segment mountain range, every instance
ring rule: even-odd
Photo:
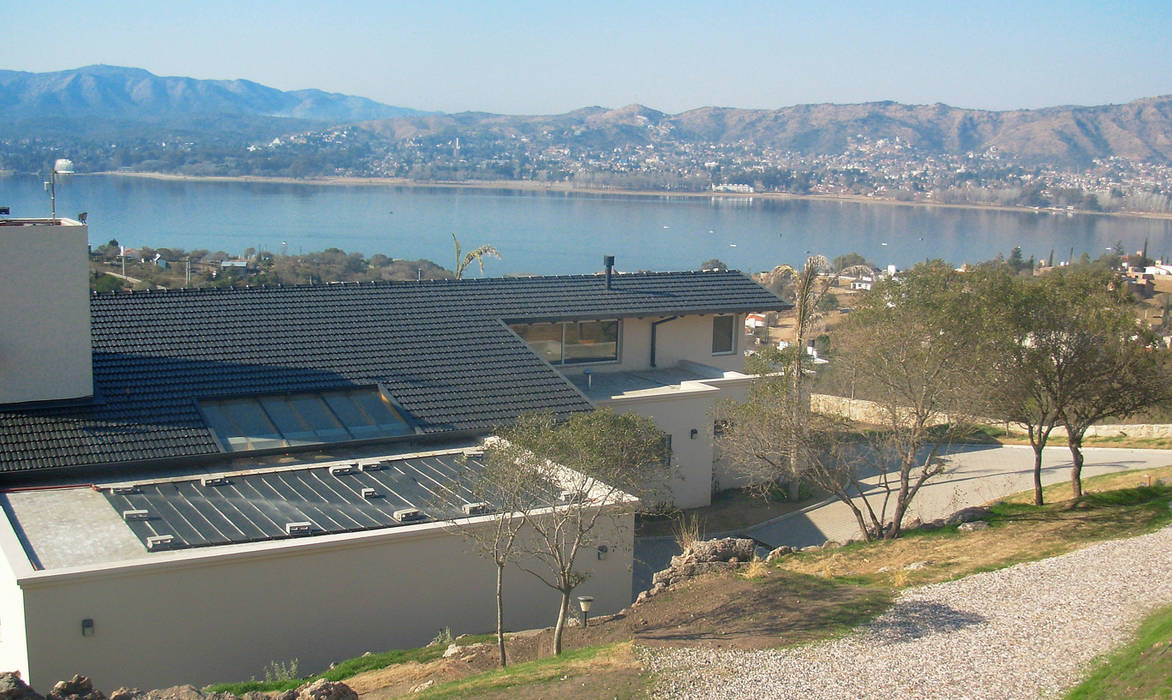
[[[337,122],[349,122],[424,114],[417,110],[387,105],[365,98],[326,92],[315,89],[283,91],[246,80],[203,80],[186,77],[159,77],[143,69],[101,65],[93,65],[65,71],[40,73],[0,70],[0,119],[23,119],[50,116],[65,118],[100,118],[136,121],[158,121],[180,116],[222,114]]]
[[[182,130],[183,139],[196,141],[199,133],[218,134],[234,143],[353,124],[373,147],[419,139],[435,141],[459,137],[469,141],[495,141],[526,138],[607,150],[633,145],[680,144],[746,144],[806,155],[832,155],[846,151],[852,141],[894,139],[921,152],[959,155],[993,149],[1022,163],[1074,166],[1117,155],[1134,161],[1172,163],[1172,95],[1146,98],[1119,105],[1053,107],[1033,110],[995,111],[957,108],[942,104],[908,105],[892,102],[796,105],[773,110],[703,107],[672,115],[638,104],[616,109],[589,107],[558,115],[519,116],[472,112],[453,114],[430,113],[319,90],[282,91],[246,80],[201,80],[183,77],[160,77],[141,69],[99,65],[50,73],[0,71],[0,121],[9,138],[100,140],[133,133],[137,123],[154,137],[160,125]]]
[[[502,137],[527,136],[549,130],[573,133],[588,138],[599,146],[654,142],[668,138],[678,142],[731,144],[742,142],[810,155],[842,154],[854,138],[899,140],[924,152],[960,154],[993,148],[1028,163],[1078,164],[1115,155],[1138,161],[1172,162],[1172,95],[1142,99],[1120,105],[1055,107],[1035,110],[993,111],[957,108],[942,104],[908,105],[888,101],[857,104],[815,104],[786,107],[774,110],[704,107],[672,115],[637,104],[615,109],[592,107],[554,116],[511,116],[476,113],[418,115],[362,124],[363,128],[392,139],[421,138],[447,133],[468,137],[491,134]]]

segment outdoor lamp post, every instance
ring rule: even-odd
[[[49,187],[51,199],[51,219],[52,223],[56,224],[57,220],[55,212],[55,186],[58,175],[70,175],[74,173],[74,165],[72,161],[68,159],[57,159],[54,164],[51,173],[50,181],[46,183]]]
[[[577,598],[582,615],[582,623],[583,627],[587,627],[588,613],[594,600],[594,596],[584,595]]]

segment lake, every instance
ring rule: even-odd
[[[182,181],[92,175],[71,177],[57,187],[57,214],[70,217],[88,211],[91,243],[98,245],[115,238],[124,245],[219,250],[238,254],[249,248],[298,253],[334,247],[370,255],[380,252],[398,258],[427,258],[451,268],[454,252],[450,236],[454,231],[466,249],[488,243],[499,249],[504,259],[487,261],[488,275],[589,273],[600,270],[602,254],[615,254],[621,271],[695,269],[704,261],[716,257],[735,269],[758,271],[783,263],[800,264],[808,252],[833,256],[855,251],[879,265],[907,266],[932,257],[958,264],[989,259],[1020,244],[1026,257],[1065,259],[1086,252],[1094,258],[1121,240],[1128,252],[1142,249],[1146,238],[1152,258],[1172,254],[1172,221],[1132,218],[826,201],[580,194],[426,187]],[[14,217],[44,217],[49,215],[49,197],[37,176],[0,177],[0,206],[10,206]]]

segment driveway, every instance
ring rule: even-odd
[[[945,516],[964,507],[983,503],[1032,488],[1033,451],[1029,446],[965,445],[952,448],[945,456],[950,462],[947,472],[926,483],[913,501],[905,522],[915,517],[925,521]],[[714,536],[750,536],[772,547],[819,545],[828,540],[844,541],[860,535],[855,519],[845,504],[831,498],[790,514],[734,532],[710,534]],[[1084,448],[1083,478],[1112,472],[1161,467],[1172,464],[1172,451],[1144,449]],[[680,552],[671,537],[636,538],[634,587],[635,593],[647,588],[652,573],[667,566],[669,558]],[[1042,479],[1044,484],[1067,481],[1072,464],[1069,449],[1064,446],[1044,450]]]

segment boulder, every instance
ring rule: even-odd
[[[905,570],[916,570],[924,568],[932,564],[933,562],[925,560],[910,563],[901,568]]]
[[[769,552],[765,559],[766,563],[772,563],[794,552],[796,550],[792,547],[783,545],[783,546],[778,547]]]
[[[94,689],[91,680],[87,677],[76,673],[70,680],[57,682],[47,695],[48,700],[106,700],[104,694]]]
[[[916,517],[907,521],[904,525],[902,529],[905,530],[911,530],[920,528],[923,526],[923,522],[920,518]]]
[[[821,545],[810,545],[803,547],[798,551],[805,553],[806,552],[812,552],[821,551]]]
[[[986,521],[975,521],[963,523],[958,527],[958,531],[967,532],[971,532],[979,530],[984,530],[989,528],[989,523]]]
[[[974,506],[961,509],[950,515],[946,520],[948,525],[952,525],[986,519],[991,513],[991,508],[984,506]]]
[[[24,683],[18,672],[4,672],[0,674],[0,700],[44,700],[44,698],[34,691],[31,687]]]
[[[822,545],[821,549],[826,550],[830,550],[840,548],[843,546],[842,543],[833,540],[829,540]]]
[[[712,562],[716,561],[725,562],[735,558],[741,561],[747,561],[751,559],[754,553],[756,546],[752,539],[744,538],[723,538],[697,542],[688,549],[697,562]],[[685,556],[690,553],[686,551]]]
[[[344,683],[340,682],[333,682],[321,678],[297,689],[297,700],[358,700],[358,695],[354,690]]]

